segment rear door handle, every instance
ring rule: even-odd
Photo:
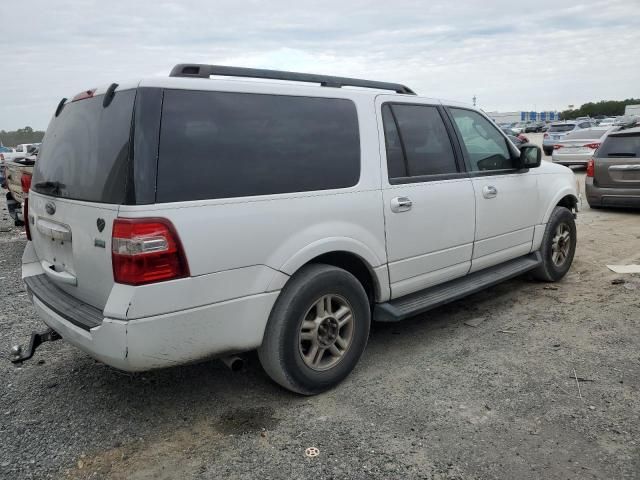
[[[483,196],[484,198],[489,199],[494,198],[497,196],[498,192],[497,188],[493,186],[484,186],[482,190]]]
[[[412,207],[412,202],[409,198],[405,197],[396,197],[391,200],[390,204],[391,212],[398,213],[410,210]]]
[[[622,171],[631,171],[640,170],[640,165],[614,165],[609,167],[609,170]]]
[[[73,286],[77,285],[77,278],[73,275],[66,271],[57,271],[55,265],[45,260],[42,260],[41,263],[42,268],[45,274],[52,279],[66,284],[73,285]]]

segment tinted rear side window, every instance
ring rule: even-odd
[[[383,121],[385,125],[389,171],[389,177],[417,177],[427,175],[435,175],[457,173],[457,166],[451,143],[445,126],[437,107],[424,105],[392,104],[392,115],[386,114],[383,108]],[[404,153],[404,162],[400,163],[397,159],[398,152]],[[402,145],[399,151],[396,145],[398,139]],[[397,126],[391,123],[394,118]],[[395,130],[395,126],[399,131],[399,135]],[[390,151],[393,156],[389,158]]]
[[[237,93],[167,90],[164,97],[160,139],[157,191],[157,202],[166,202],[299,192],[351,187],[358,183],[360,172],[360,146],[356,107],[351,100]]]
[[[135,90],[129,90],[116,93],[108,108],[103,107],[103,95],[66,104],[58,116],[52,119],[43,141],[35,167],[32,185],[33,189],[43,194],[87,201],[118,204],[124,202],[129,164],[129,149]]]
[[[636,157],[640,158],[640,134],[636,134],[632,135],[612,135],[608,136],[597,151],[597,157]]]

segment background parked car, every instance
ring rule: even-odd
[[[598,126],[613,126],[616,120],[616,118],[614,117],[609,117],[602,119],[598,124]]]
[[[501,127],[501,129],[510,139],[516,146],[518,146],[524,143],[529,143],[529,138],[524,135],[525,134],[515,132],[511,127]]]
[[[34,166],[38,156],[39,146],[30,150],[30,155],[5,161],[5,167],[6,185],[9,191],[7,198],[7,203],[9,212],[13,219],[16,226],[21,226],[25,220],[25,216],[23,211],[25,198],[27,197],[30,187]],[[16,203],[12,204],[11,200]]]
[[[617,207],[640,207],[640,127],[633,127],[629,129],[623,129],[609,133],[592,159],[588,162],[585,186],[587,200],[592,209],[606,206]]]
[[[552,161],[566,166],[573,165],[586,165],[600,145],[610,130],[608,127],[594,127],[592,128],[575,130],[565,135],[564,138],[556,143],[552,155]]]
[[[589,128],[595,126],[595,123],[590,121],[566,121],[568,122],[555,123],[551,125],[547,133],[544,134],[543,141],[543,150],[546,155],[551,155],[553,151],[554,145],[563,139],[565,135],[574,130]]]

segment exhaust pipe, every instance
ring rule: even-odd
[[[221,358],[222,362],[233,372],[237,372],[241,370],[244,366],[244,359],[239,356],[234,355]]]

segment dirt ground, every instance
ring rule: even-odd
[[[233,479],[365,479],[611,479],[640,478],[640,275],[615,275],[605,265],[640,263],[640,212],[589,209],[585,201],[578,219],[578,249],[572,269],[563,282],[552,284],[535,283],[523,277],[398,324],[375,324],[361,364],[340,387],[311,399],[292,395],[270,382],[252,354],[245,371],[233,374],[218,361],[134,375],[114,371],[62,342],[44,345],[33,360],[18,369],[6,361],[0,362],[0,478]],[[20,257],[25,240],[17,229],[9,228],[6,211],[0,211],[0,348],[3,352],[41,326],[20,284]],[[320,449],[317,457],[305,456],[308,446]],[[474,328],[464,322],[482,319]]]

